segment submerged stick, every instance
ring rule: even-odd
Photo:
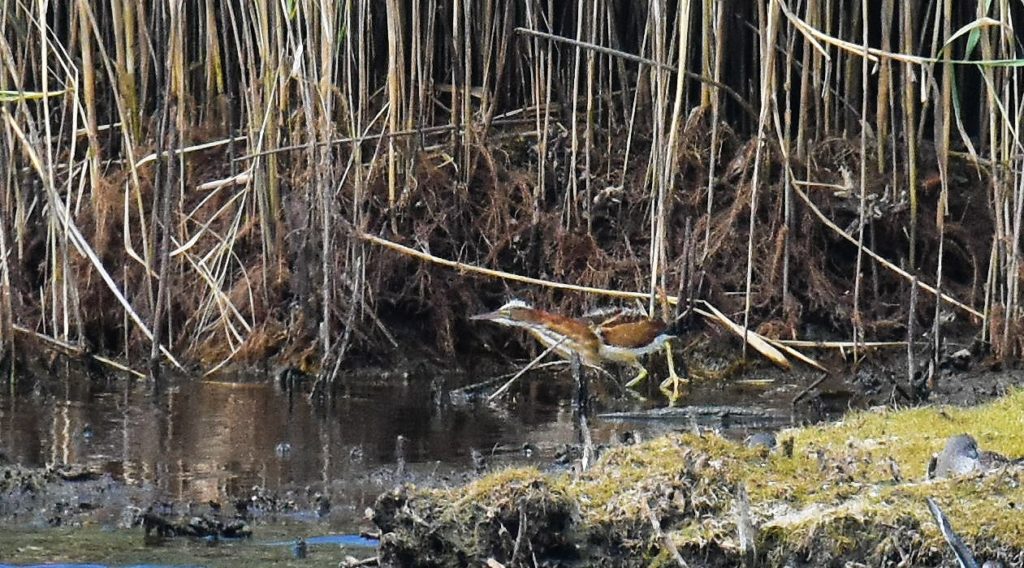
[[[802,400],[813,390],[826,380],[830,376],[826,374],[815,380],[805,388],[792,399],[791,404],[794,407]]]

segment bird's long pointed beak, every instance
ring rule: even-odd
[[[493,311],[472,316],[468,319],[473,320],[488,320],[486,321],[497,319],[500,315],[498,311]]]

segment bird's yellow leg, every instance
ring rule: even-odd
[[[631,388],[639,384],[645,380],[649,373],[647,369],[640,363],[637,361],[634,362],[634,366],[639,369],[638,374],[630,381],[625,386]]]
[[[679,385],[689,383],[688,378],[680,377],[676,372],[673,355],[670,343],[666,342],[665,347],[669,373],[669,378],[662,382],[659,389],[669,398],[670,404],[674,404],[678,400],[680,395],[679,390]],[[672,390],[668,389],[668,384],[672,384]],[[684,371],[684,374],[689,374]]]

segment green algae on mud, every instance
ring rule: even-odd
[[[753,553],[763,565],[826,565],[854,561],[877,565],[941,566],[954,560],[927,508],[926,497],[934,498],[979,560],[998,559],[1011,566],[1024,562],[1024,492],[1019,465],[958,478],[928,481],[925,474],[929,458],[943,447],[948,436],[967,432],[977,439],[981,448],[1016,458],[1024,455],[1024,391],[1019,391],[975,408],[931,407],[853,412],[839,423],[782,431],[778,438],[793,443],[793,453],[746,447],[714,435],[674,434],[638,446],[609,449],[594,467],[582,474],[546,474],[533,469],[509,469],[456,489],[426,491],[408,485],[382,495],[374,508],[374,521],[383,531],[381,554],[385,565],[455,565],[481,562],[491,557],[512,566],[531,558],[583,565],[674,565],[667,538],[685,559],[704,565],[735,565],[747,558],[737,533],[738,496],[742,487],[749,495],[749,519],[756,528]],[[653,528],[652,516],[664,534],[659,536]]]
[[[303,559],[294,558],[291,546],[272,546],[267,543],[309,536],[309,526],[302,524],[259,527],[259,540],[223,540],[211,545],[201,539],[183,537],[166,539],[155,545],[145,544],[142,529],[112,529],[95,526],[32,529],[24,527],[9,527],[0,525],[0,564],[10,562],[21,564],[46,563],[101,563],[113,566],[123,565],[152,564],[163,566],[205,566],[210,568],[260,565],[289,566],[308,568],[327,567],[335,568],[346,555],[365,556],[363,551],[348,552],[339,546],[310,546],[308,556]]]

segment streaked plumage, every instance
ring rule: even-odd
[[[591,328],[581,321],[534,308],[520,300],[511,300],[496,311],[472,316],[470,320],[486,320],[508,326],[524,328],[547,347],[557,344],[554,351],[568,360],[574,352],[579,354],[584,363],[594,366],[600,366],[600,340]]]
[[[686,380],[676,374],[670,351],[666,344],[675,334],[668,324],[660,320],[649,317],[637,310],[612,308],[596,310],[576,319],[534,308],[522,300],[511,300],[496,311],[475,316],[469,319],[491,321],[507,326],[524,328],[547,347],[556,346],[554,350],[561,356],[567,359],[577,352],[583,362],[591,366],[599,367],[604,360],[628,364],[638,369],[638,375],[626,385],[634,386],[645,378],[648,373],[639,358],[665,347],[669,359],[670,380],[674,388],[669,396],[674,400],[678,395],[678,385]]]

